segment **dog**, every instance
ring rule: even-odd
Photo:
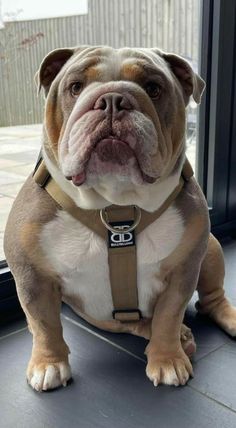
[[[78,314],[96,327],[113,332],[126,332],[145,337],[149,341],[145,351],[147,358],[146,375],[155,384],[184,385],[193,374],[190,358],[196,348],[191,330],[182,323],[187,304],[196,288],[199,296],[196,307],[199,312],[208,315],[230,335],[236,336],[236,311],[223,294],[224,262],[220,244],[210,233],[208,209],[203,193],[191,173],[181,179],[186,162],[185,147],[185,110],[191,96],[199,104],[205,85],[186,60],[177,55],[164,52],[156,48],[121,48],[83,46],[54,50],[45,57],[36,76],[39,91],[43,88],[46,100],[43,130],[42,159],[34,174],[29,177],[15,200],[6,227],[4,245],[6,258],[15,280],[19,299],[26,316],[33,341],[32,355],[27,368],[27,382],[37,391],[52,389],[61,385],[65,386],[72,375],[68,359],[69,349],[63,338],[60,316],[61,301],[66,302]],[[111,227],[110,214],[133,212],[132,224]],[[134,245],[128,246],[132,230],[144,216],[152,220],[136,235],[135,252]],[[131,283],[135,283],[132,303],[120,303]],[[105,236],[109,227],[115,248],[109,249]],[[126,250],[120,257],[119,241]],[[41,179],[35,179],[40,168]],[[110,289],[113,280],[117,290]],[[47,189],[48,178],[51,183]]]

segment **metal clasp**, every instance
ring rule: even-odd
[[[107,229],[114,233],[116,233],[125,234],[125,233],[133,231],[138,225],[141,219],[141,211],[139,207],[135,205],[133,205],[133,207],[135,210],[135,217],[134,221],[132,225],[126,228],[119,228],[119,226],[113,227],[109,224],[108,214],[106,208],[100,210],[100,217],[102,222]]]

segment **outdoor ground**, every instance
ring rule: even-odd
[[[4,259],[3,248],[3,235],[8,214],[16,196],[29,174],[33,171],[40,149],[40,138],[42,125],[32,125],[28,126],[20,126],[0,128],[0,260]]]

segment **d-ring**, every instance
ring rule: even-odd
[[[141,211],[139,207],[135,205],[133,205],[133,206],[135,210],[135,217],[134,221],[132,225],[124,229],[119,228],[119,226],[115,227],[112,227],[108,222],[107,213],[106,208],[100,210],[100,217],[102,222],[107,229],[114,233],[118,233],[122,234],[133,231],[138,225],[141,219]]]

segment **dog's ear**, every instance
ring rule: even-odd
[[[171,71],[173,72],[181,84],[183,91],[186,104],[188,104],[189,98],[192,95],[195,102],[199,104],[201,100],[201,96],[203,92],[205,87],[205,83],[203,79],[196,73],[194,71],[188,61],[177,55],[176,54],[161,52],[161,55],[164,59],[170,66]]]
[[[35,76],[35,82],[37,86],[37,93],[39,94],[42,85],[45,91],[45,95],[47,95],[52,82],[63,66],[74,53],[75,49],[71,48],[64,48],[62,49],[57,49],[50,52],[43,60]]]

